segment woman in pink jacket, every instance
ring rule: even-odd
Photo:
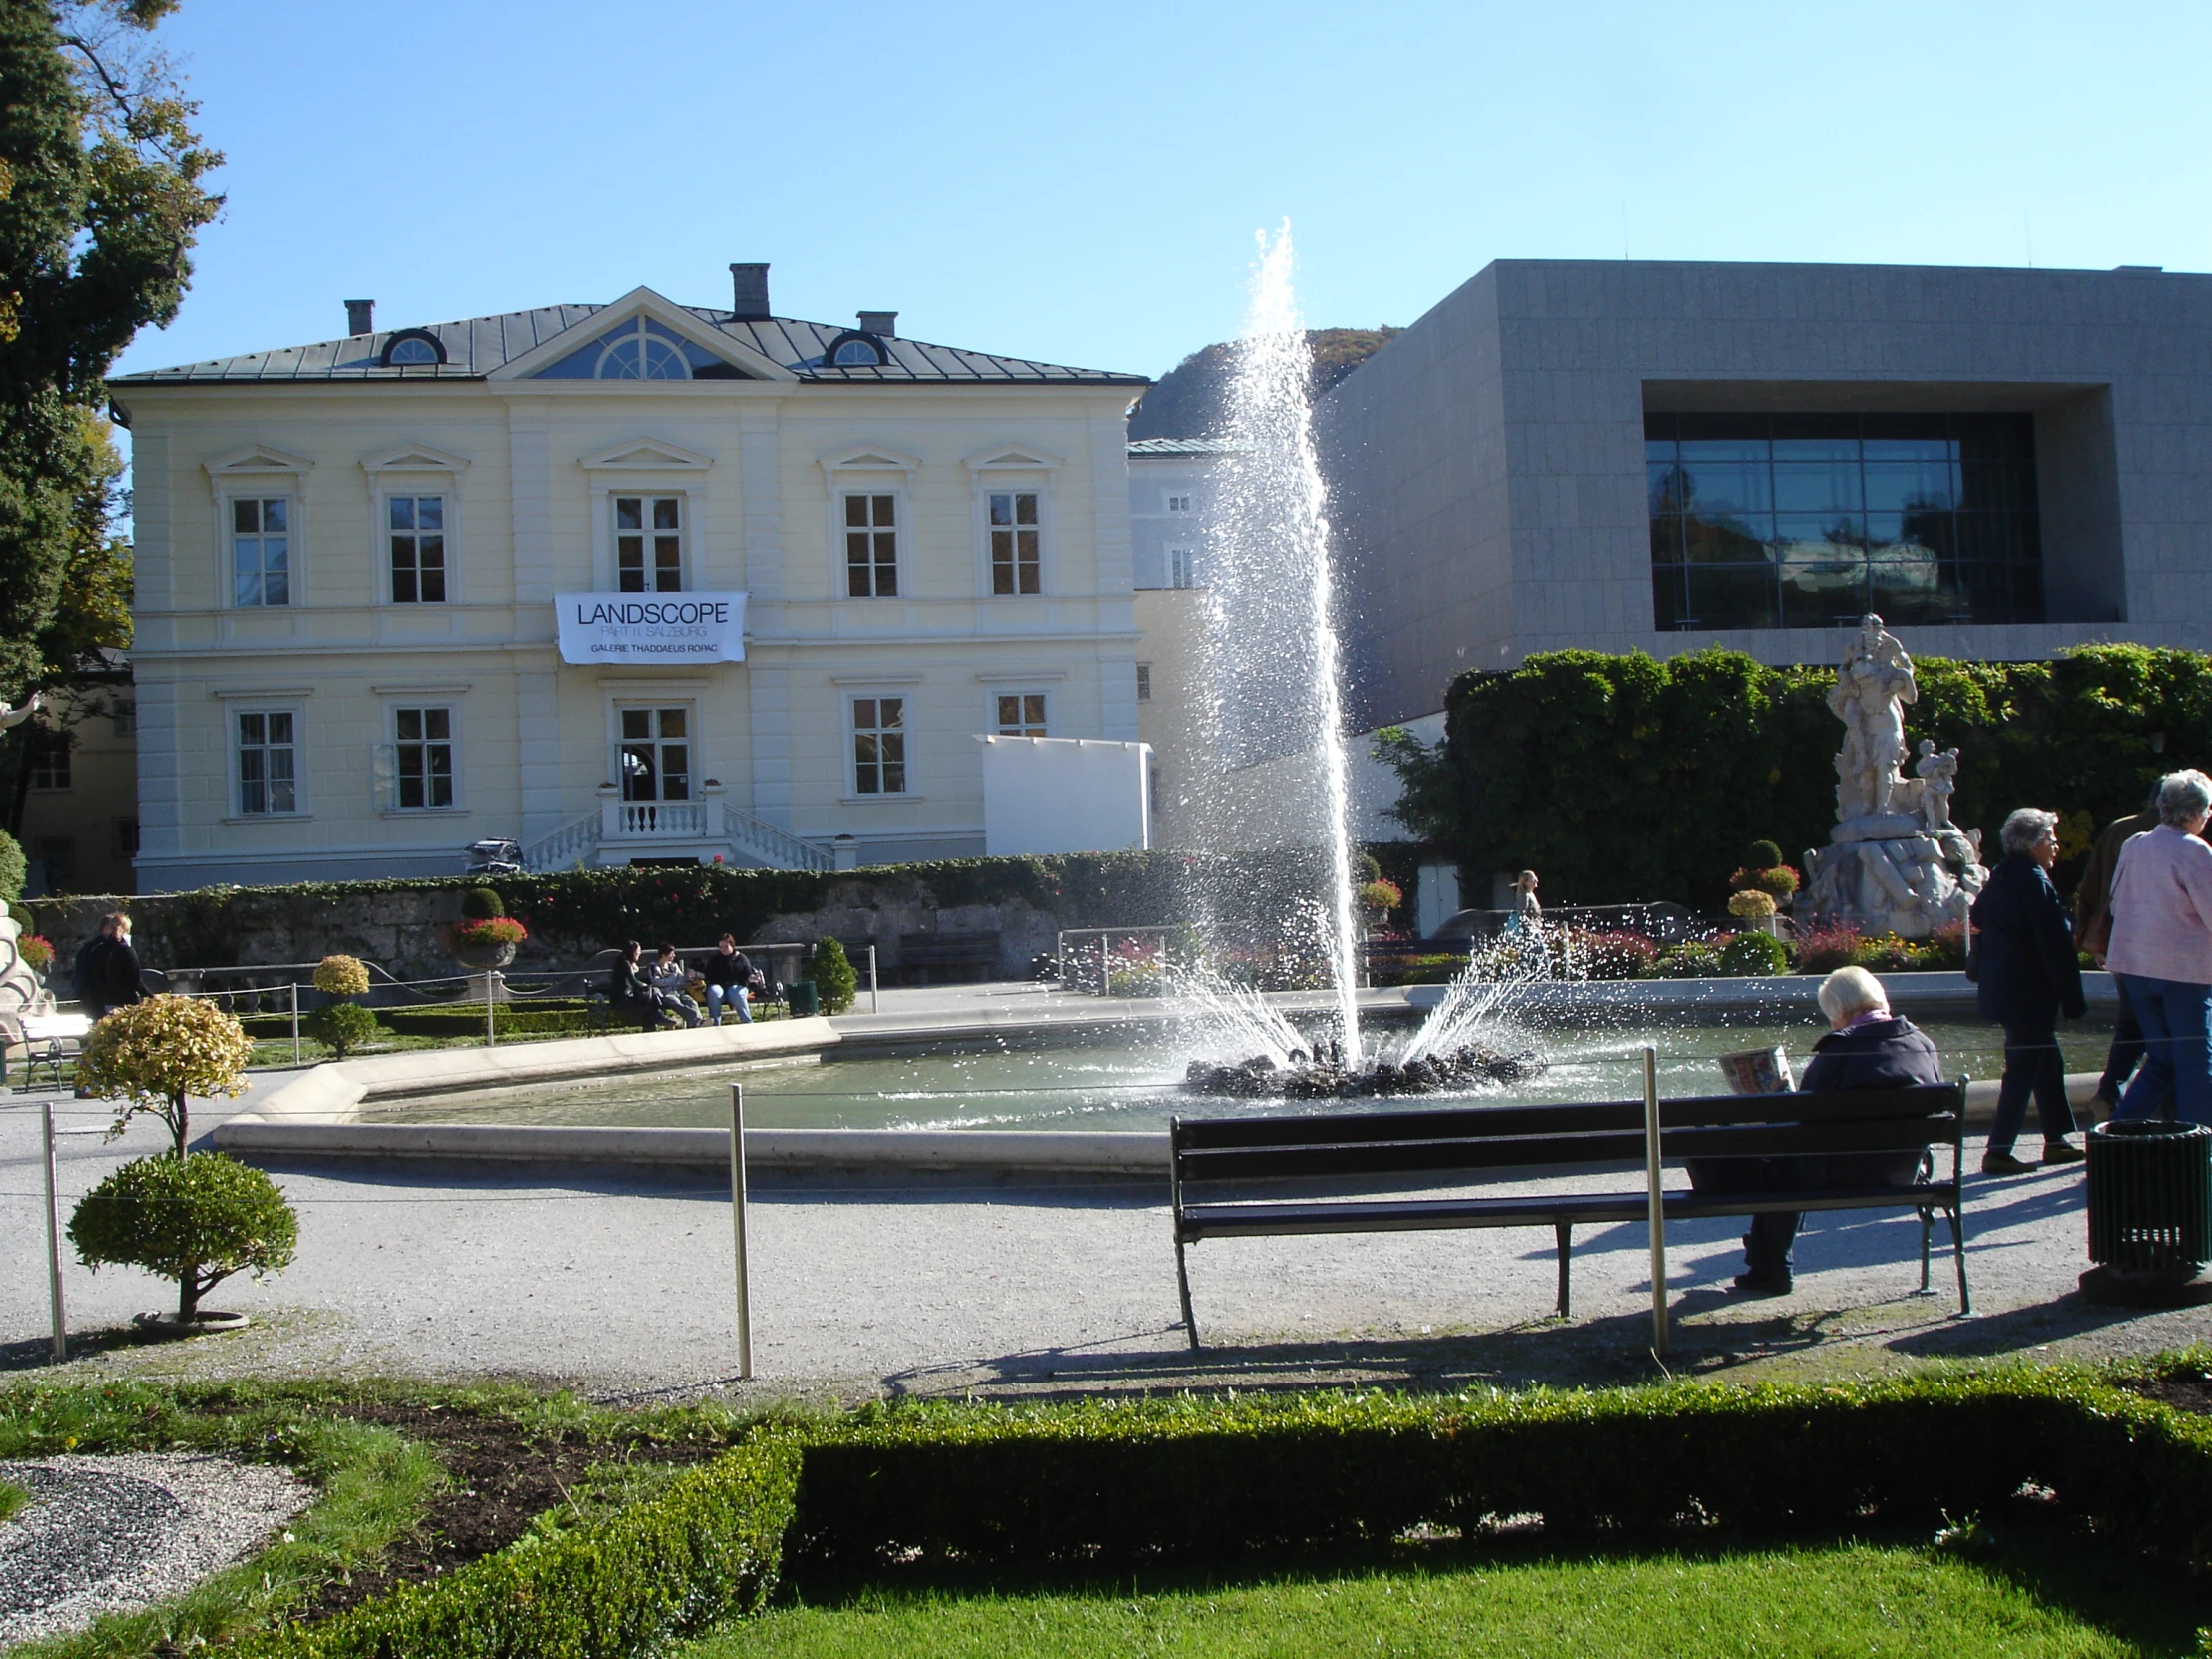
[[[2212,1007],[2212,846],[2198,837],[2212,815],[2212,780],[2194,769],[2165,776],[2156,797],[2160,824],[2126,842],[2119,855],[2111,893],[2112,931],[2106,966],[2118,979],[2141,1025],[2147,1046],[2144,1064],[2119,1101],[2115,1118],[2148,1117],[2171,1094],[2178,1118],[2212,1126],[2212,1044],[2208,1044],[2208,1007]]]

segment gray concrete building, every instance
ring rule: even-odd
[[[1779,664],[1836,656],[1841,625],[1875,608],[1928,654],[2018,661],[2101,639],[2212,649],[2212,276],[2125,266],[2111,272],[1804,265],[1510,260],[1492,263],[1337,387],[1317,411],[1341,526],[1359,721],[1368,726],[1436,710],[1451,675],[1569,646],[1668,655],[1718,642]]]

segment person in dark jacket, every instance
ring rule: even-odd
[[[111,926],[107,948],[98,955],[92,966],[100,1005],[98,1018],[118,1008],[132,1006],[145,999],[141,976],[141,966],[131,939],[131,920],[127,914],[117,913],[105,919]]]
[[[1864,968],[1844,967],[1830,974],[1819,987],[1819,1004],[1832,1029],[1818,1041],[1798,1087],[1808,1093],[1934,1085],[1943,1082],[1936,1044],[1909,1020],[1892,1014],[1881,982]],[[1693,1189],[1703,1192],[1778,1190],[1812,1191],[1843,1186],[1908,1185],[1921,1178],[1922,1155],[1912,1152],[1851,1154],[1765,1159],[1697,1159],[1688,1163]],[[1751,1217],[1744,1240],[1747,1268],[1734,1282],[1738,1290],[1761,1295],[1787,1294],[1793,1287],[1793,1244],[1802,1219],[1798,1212],[1772,1212]]]
[[[741,1023],[751,1023],[748,988],[755,970],[749,959],[738,948],[733,935],[726,933],[719,939],[717,952],[703,961],[700,970],[705,982],[708,1013],[714,1024],[719,1026],[724,1008],[734,1009]]]
[[[626,941],[618,959],[611,969],[608,993],[611,1010],[618,1016],[637,1020],[642,1030],[651,1031],[674,1023],[658,1003],[641,965],[642,945],[638,940]]]
[[[99,962],[114,939],[117,916],[112,914],[102,918],[94,935],[80,948],[74,961],[73,976],[79,1002],[88,1016],[97,1020],[105,1011],[101,998],[105,978]]]
[[[2032,1091],[2044,1135],[2043,1165],[2080,1161],[2083,1150],[2068,1139],[2076,1126],[2066,1095],[2064,1068],[2055,1033],[2056,1017],[2081,1018],[2086,1009],[2074,938],[2063,904],[2047,874],[2057,858],[2056,814],[2024,807],[2009,815],[2000,831],[2004,854],[1971,907],[1978,1006],[1981,1016],[2004,1026],[2004,1062],[1995,1117],[1981,1165],[1983,1174],[2020,1174],[2034,1168],[2012,1154]]]

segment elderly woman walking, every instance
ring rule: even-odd
[[[2085,1013],[2085,1001],[2072,931],[2064,907],[2047,873],[2057,858],[2056,814],[2023,807],[2009,815],[1999,833],[2004,854],[1971,907],[1979,1012],[2004,1027],[2004,1064],[1995,1117],[1981,1166],[1984,1175],[2026,1174],[2032,1167],[2012,1154],[2032,1091],[2043,1127],[2043,1165],[2079,1161],[2084,1152],[2067,1138],[2075,1128],[2054,1026],[2059,1013],[2077,1019]]]
[[[2121,984],[2146,1041],[2144,1064],[2120,1099],[2115,1117],[2149,1117],[2170,1092],[2178,1118],[2212,1126],[2212,1050],[2207,1047],[2207,1008],[2212,1002],[2212,846],[2198,837],[2212,815],[2212,780],[2192,769],[2165,776],[2157,793],[2158,826],[2126,842],[2121,851],[2111,890],[2112,930],[2106,963]]]

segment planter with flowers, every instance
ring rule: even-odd
[[[490,888],[477,888],[464,895],[461,919],[449,925],[446,935],[448,947],[458,964],[474,973],[487,973],[507,967],[514,959],[518,946],[530,936],[524,924],[506,915],[499,895]]]
[[[37,934],[24,934],[15,941],[17,952],[25,966],[43,979],[50,971],[56,955],[51,942]]]

